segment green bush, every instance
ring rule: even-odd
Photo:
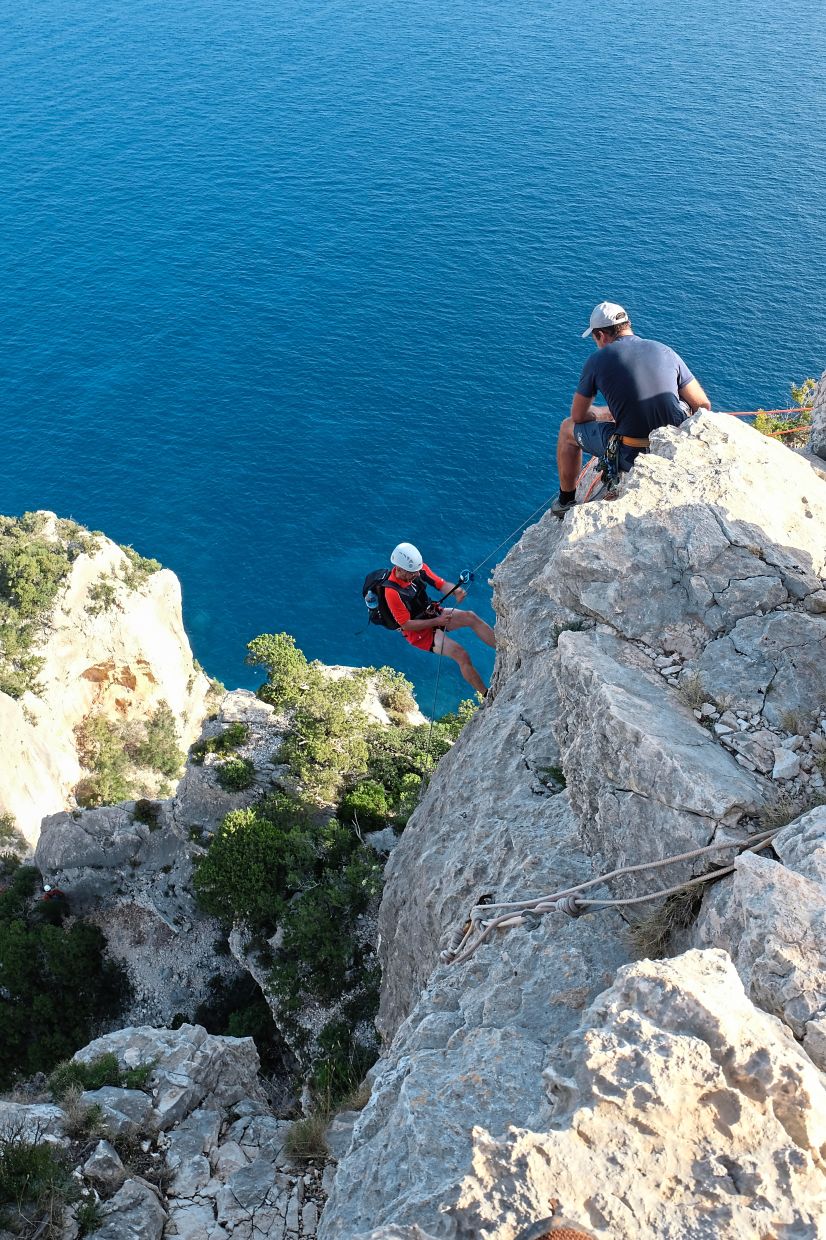
[[[139,590],[152,574],[160,570],[162,566],[158,560],[141,556],[134,548],[128,545],[121,545],[121,549],[126,555],[130,563],[122,572],[122,579],[130,590]]]
[[[160,803],[145,798],[137,799],[135,804],[134,815],[135,820],[149,826],[150,830],[156,830],[160,825],[160,821],[161,807]]]
[[[345,821],[357,822],[361,828],[367,831],[380,829],[386,825],[390,811],[390,805],[386,789],[379,783],[374,780],[367,779],[361,781],[341,797],[338,813],[340,818]]]
[[[73,1059],[62,1062],[51,1073],[48,1080],[48,1086],[54,1098],[59,1101],[72,1090],[96,1090],[105,1086],[121,1086],[121,1073],[116,1055],[110,1052],[100,1056],[88,1063],[77,1061]]]
[[[41,902],[33,899],[39,876],[33,866],[22,866],[15,870],[0,898],[0,1088],[9,1086],[14,1079],[48,1071],[88,1042],[105,1022],[117,1016],[129,992],[122,969],[106,958],[104,938],[99,928],[83,920],[74,920],[68,928],[44,924],[38,915]]]
[[[328,801],[334,797],[344,775],[358,775],[364,771],[367,755],[365,736],[368,721],[363,709],[368,672],[364,670],[338,679],[331,679],[318,662],[308,662],[289,634],[261,635],[249,644],[247,662],[266,667],[268,682],[258,690],[259,697],[279,708],[291,710],[290,729],[280,749],[280,759],[289,765],[309,795]]]
[[[351,1026],[347,1021],[335,1020],[325,1025],[318,1037],[319,1056],[314,1065],[309,1082],[310,1088],[315,1095],[329,1101],[332,1110],[357,1091],[364,1077],[378,1057],[378,1047],[375,1043],[367,1045],[357,1039]]]
[[[26,1229],[22,1234],[43,1235],[50,1223],[57,1223],[60,1219],[64,1205],[78,1196],[78,1189],[64,1156],[52,1144],[38,1138],[33,1141],[26,1138],[21,1128],[9,1126],[0,1131],[0,1222],[14,1228],[17,1235],[21,1226]]]
[[[361,965],[361,952],[355,937],[356,921],[380,890],[382,867],[372,850],[365,849],[341,870],[326,872],[320,884],[300,893],[287,906],[281,922],[283,937],[271,975],[272,986],[288,1007],[307,996],[326,1002],[333,1002],[359,981],[350,974]]]
[[[229,792],[236,792],[245,790],[253,784],[255,772],[254,764],[250,760],[235,757],[224,761],[216,766],[216,777],[221,788]]]
[[[380,701],[390,715],[403,717],[416,710],[416,705],[412,683],[401,673],[387,666],[378,669],[376,676],[376,685]]]
[[[180,747],[177,723],[174,715],[167,702],[161,701],[144,725],[144,735],[134,746],[131,755],[140,766],[154,770],[171,778],[176,777],[180,772],[184,759],[184,754]]]
[[[74,1211],[74,1219],[78,1229],[78,1240],[82,1240],[84,1236],[92,1235],[102,1227],[106,1217],[104,1210],[99,1201],[90,1198],[77,1205]]]
[[[267,674],[267,683],[258,690],[258,697],[279,709],[292,707],[299,701],[310,674],[310,664],[291,636],[286,633],[260,635],[248,644],[246,662],[254,666],[263,666]]]
[[[75,731],[79,760],[89,773],[80,782],[75,790],[75,795],[79,805],[87,807],[115,804],[130,798],[133,791],[133,785],[130,775],[130,764],[122,727],[101,714],[89,716],[75,727]]]
[[[42,667],[42,659],[32,653],[32,647],[52,609],[60,588],[68,574],[77,551],[87,548],[83,542],[75,550],[60,540],[50,541],[41,536],[46,519],[41,514],[29,513],[19,519],[0,517],[0,690],[17,699],[28,690],[38,691],[37,678]]]
[[[286,794],[273,794],[247,809],[232,811],[226,816],[211,842],[207,854],[196,865],[195,888],[199,901],[205,910],[230,925],[236,921],[246,922],[252,928],[273,931],[284,909],[286,900],[306,882],[314,867],[315,853],[309,809]]]
[[[215,736],[205,738],[192,745],[189,752],[190,760],[197,765],[203,764],[204,758],[208,753],[223,753],[239,748],[246,743],[249,738],[249,726],[241,722],[233,722],[221,733]]]

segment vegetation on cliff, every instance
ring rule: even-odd
[[[46,513],[25,513],[21,518],[0,517],[0,691],[18,699],[26,690],[37,691],[37,678],[43,663],[33,649],[73,563],[77,556],[94,548],[95,538],[72,521],[58,520],[53,531],[48,531]]]
[[[257,695],[287,715],[290,724],[277,757],[289,767],[291,791],[277,792],[226,816],[196,870],[195,887],[202,906],[229,927],[240,924],[248,935],[284,1022],[309,1005],[320,1005],[330,1015],[304,1062],[316,1089],[339,1096],[350,1091],[376,1053],[372,1021],[377,1005],[379,973],[368,927],[380,894],[383,864],[375,850],[364,841],[365,833],[389,826],[402,831],[433,761],[448,750],[475,707],[469,702],[433,725],[407,722],[415,706],[410,683],[392,669],[364,669],[334,680],[320,663],[308,661],[289,634],[264,634],[249,644],[249,662],[266,668],[267,678]],[[373,722],[363,707],[369,686],[374,685],[391,721],[389,726]],[[299,1024],[293,1030],[300,1046]]]
[[[117,1015],[127,994],[123,971],[104,956],[104,937],[98,927],[78,918],[64,925],[65,904],[59,899],[43,900],[38,891],[39,875],[34,866],[21,866],[6,856],[0,866],[0,1087],[8,1087],[15,1079],[51,1069],[97,1033],[105,1021]]]

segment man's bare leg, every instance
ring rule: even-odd
[[[562,423],[559,430],[557,445],[557,463],[560,486],[560,490],[568,492],[575,490],[577,480],[582,467],[582,452],[573,435],[574,424],[572,418],[568,417]]]
[[[495,648],[496,644],[495,634],[493,628],[473,612],[456,609],[445,609],[450,616],[445,626],[445,631],[468,627],[489,647]]]
[[[472,663],[470,657],[461,645],[446,636],[442,630],[436,630],[433,649],[438,655],[452,658],[459,666],[463,678],[479,693],[483,696],[487,693],[487,687]]]

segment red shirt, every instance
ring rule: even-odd
[[[390,589],[385,591],[385,600],[390,611],[396,621],[401,627],[411,619],[410,613],[405,603],[396,590]],[[437,590],[444,590],[447,584],[445,580],[434,573],[425,563],[416,575]],[[405,637],[414,644],[421,644],[424,637],[432,638],[432,630],[422,630],[417,632],[405,633]],[[389,576],[388,580],[404,587],[412,583],[402,581],[396,574],[394,567]]]

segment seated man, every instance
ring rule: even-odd
[[[583,337],[592,336],[598,348],[583,367],[570,415],[560,426],[556,453],[561,492],[550,508],[560,520],[576,502],[576,481],[582,466],[582,452],[603,457],[613,434],[619,437],[618,468],[627,472],[638,454],[648,450],[650,433],[661,426],[678,425],[699,408],[711,408],[707,395],[678,354],[664,344],[635,336],[627,312],[618,304],[603,302],[595,307]],[[598,390],[609,404],[607,414],[594,408],[592,402]]]
[[[423,650],[450,657],[456,661],[464,678],[484,697],[487,688],[463,647],[457,642],[446,636],[446,632],[469,627],[490,647],[495,647],[495,636],[492,628],[473,612],[441,607],[427,598],[427,586],[443,592],[453,592],[458,603],[465,599],[465,591],[435,574],[425,565],[419,550],[410,543],[400,543],[391,554],[392,571],[383,584],[384,601],[408,642]]]

